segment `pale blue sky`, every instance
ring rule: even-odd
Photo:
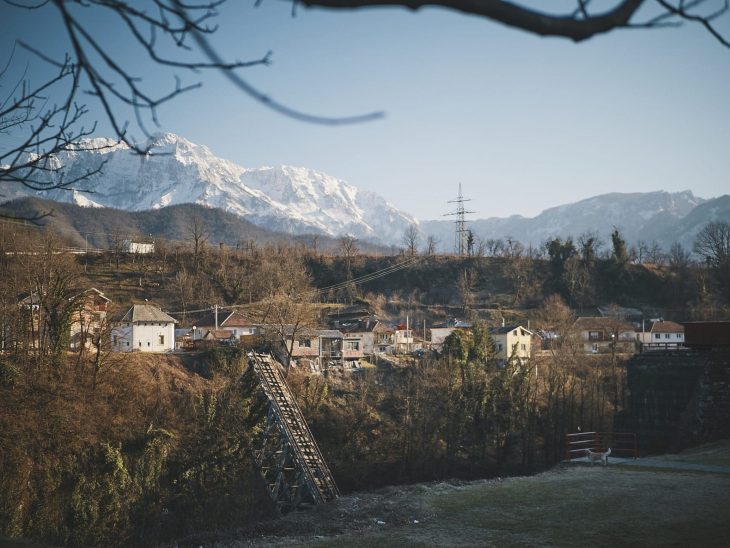
[[[461,181],[475,218],[516,214],[534,216],[545,208],[603,193],[688,189],[705,198],[727,193],[730,188],[730,53],[699,28],[620,31],[578,45],[560,39],[542,39],[477,18],[434,8],[414,13],[396,8],[348,12],[300,9],[293,19],[289,3],[269,0],[257,9],[238,1],[224,8],[214,44],[231,58],[253,59],[272,49],[274,65],[244,70],[244,78],[285,104],[314,114],[346,115],[385,110],[384,120],[344,127],[324,127],[298,122],[274,113],[241,94],[219,75],[180,73],[184,82],[204,81],[204,88],[179,98],[159,111],[163,128],[206,146],[219,156],[249,167],[283,164],[300,165],[318,169],[385,196],[390,202],[422,219],[438,218],[447,211]],[[64,44],[53,6],[25,14],[0,3],[0,52],[7,53],[15,36],[60,54]],[[123,33],[100,18],[93,26],[113,52],[158,90],[173,82],[172,76],[140,60],[139,52],[124,46]],[[97,133],[109,135],[108,125],[101,124]]]

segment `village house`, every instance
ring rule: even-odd
[[[393,352],[396,354],[407,354],[417,349],[423,347],[421,343],[416,343],[413,329],[407,324],[401,324],[395,327],[393,338]]]
[[[512,359],[517,359],[521,362],[530,358],[532,347],[533,332],[519,325],[513,325],[509,326],[505,326],[489,328],[489,333],[493,341],[495,353],[495,358],[501,363],[505,363]]]
[[[443,325],[440,325],[430,328],[430,348],[439,352],[442,350],[445,339],[457,329],[470,329],[473,325],[468,322],[460,320],[452,320]]]
[[[383,322],[378,322],[376,326],[373,328],[374,348],[374,353],[377,355],[382,355],[395,352],[395,329],[391,326]]]
[[[154,253],[155,246],[154,242],[150,241],[145,241],[125,240],[122,242],[122,246],[125,252],[129,253],[138,254],[149,254]]]
[[[137,304],[132,306],[119,322],[115,323],[112,328],[112,349],[117,352],[169,352],[175,350],[175,326],[176,320],[165,313],[156,306],[148,304]]]
[[[343,335],[343,365],[346,369],[361,368],[361,360],[365,359],[364,345],[364,341],[359,333],[348,333]]]
[[[337,329],[342,332],[345,338],[345,342],[352,341],[350,350],[358,350],[362,355],[361,357],[375,354],[375,335],[374,331],[379,323],[375,318],[367,318],[363,320],[356,320],[342,323]],[[348,349],[347,343],[344,349]]]
[[[291,328],[284,339],[279,338],[278,342],[275,346],[275,352],[283,363],[287,363],[284,358],[291,348],[291,360],[299,366],[309,366],[312,371],[321,371],[329,367],[345,365],[344,352],[344,336],[339,330],[311,329],[300,329],[293,337]],[[350,351],[351,360],[359,358],[351,357],[361,352]]]
[[[231,331],[223,329],[216,330],[212,329],[213,330],[208,330],[202,340],[203,343],[215,346],[230,346],[235,344],[237,340]]]
[[[76,351],[93,346],[95,336],[101,336],[106,324],[107,313],[110,300],[99,290],[92,287],[70,297],[66,301],[71,308],[67,310],[70,314],[69,333],[69,348]],[[44,339],[48,331],[48,318],[44,318],[44,311],[42,310],[43,300],[36,291],[18,302],[19,307],[26,312],[27,320],[30,324],[31,346],[38,347],[38,341]],[[47,302],[44,306],[49,306]]]
[[[108,336],[108,331],[104,334],[106,326],[108,307],[111,301],[104,293],[93,287],[86,290],[79,295],[80,298],[79,305],[73,314],[70,329],[70,346],[72,350],[79,350],[82,348],[92,346],[95,337]]]
[[[251,319],[238,311],[228,312],[224,312],[219,309],[197,322],[193,329],[193,340],[204,340],[209,332],[215,332],[226,331],[229,336],[225,336],[226,340],[231,337],[236,341],[255,336],[260,333],[261,327]],[[216,334],[211,337],[216,338]],[[212,340],[209,336],[208,340]]]
[[[188,327],[189,328],[175,328],[175,350],[193,350],[195,347],[193,336],[193,329]]]
[[[342,332],[350,352],[363,354],[363,357],[396,353],[396,337],[401,344],[402,349],[407,347],[407,342],[402,332],[396,335],[396,328],[377,319],[370,308],[364,305],[354,305],[338,308],[328,315],[328,320],[331,327]]]
[[[675,322],[659,319],[650,321],[648,325],[644,324],[642,330],[636,332],[636,339],[640,344],[642,351],[656,349],[676,349],[684,345],[684,326]]]
[[[635,349],[635,331],[632,325],[619,319],[607,317],[578,317],[573,325],[573,329],[578,335],[582,350],[587,353],[609,353],[613,352],[626,353],[633,353]]]

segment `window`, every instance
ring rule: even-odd
[[[502,345],[503,344],[499,343],[497,345],[497,350],[498,352],[502,351]]]
[[[589,339],[592,340],[598,340],[600,337],[600,332],[596,331],[589,331]]]
[[[660,339],[660,337],[661,337],[659,333],[657,333],[654,335],[655,339]]]
[[[307,348],[311,348],[311,339],[300,339],[299,342],[299,347]]]
[[[140,348],[142,345],[140,340],[138,344]]]
[[[676,338],[680,339],[681,337],[682,339],[682,335],[681,333],[677,333],[676,336]]]
[[[345,350],[355,351],[359,350],[359,341],[345,341]]]
[[[113,345],[116,346],[118,344],[117,335],[114,335],[113,338]]]
[[[524,344],[521,344],[521,350],[526,351],[526,344],[522,343]]]
[[[148,340],[147,345],[149,348],[151,345],[151,344]]]
[[[164,335],[159,335],[159,345],[163,345],[165,344],[165,340]]]

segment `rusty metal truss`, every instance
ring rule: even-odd
[[[249,357],[249,363],[256,375],[268,403],[266,425],[253,449],[254,459],[266,484],[266,488],[280,512],[284,513],[305,505],[314,505],[331,501],[339,496],[339,491],[300,409],[276,361],[271,357],[252,353]]]

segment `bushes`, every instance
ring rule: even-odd
[[[182,369],[173,356],[129,356],[123,365],[109,370],[94,392],[76,376],[75,370],[66,369],[61,376],[18,374],[14,388],[0,385],[0,536],[39,538],[52,543],[91,546],[154,545],[187,534],[223,526],[233,526],[265,515],[272,510],[248,455],[249,438],[256,430],[256,405],[242,381],[206,381]],[[225,366],[235,369],[237,361]]]

